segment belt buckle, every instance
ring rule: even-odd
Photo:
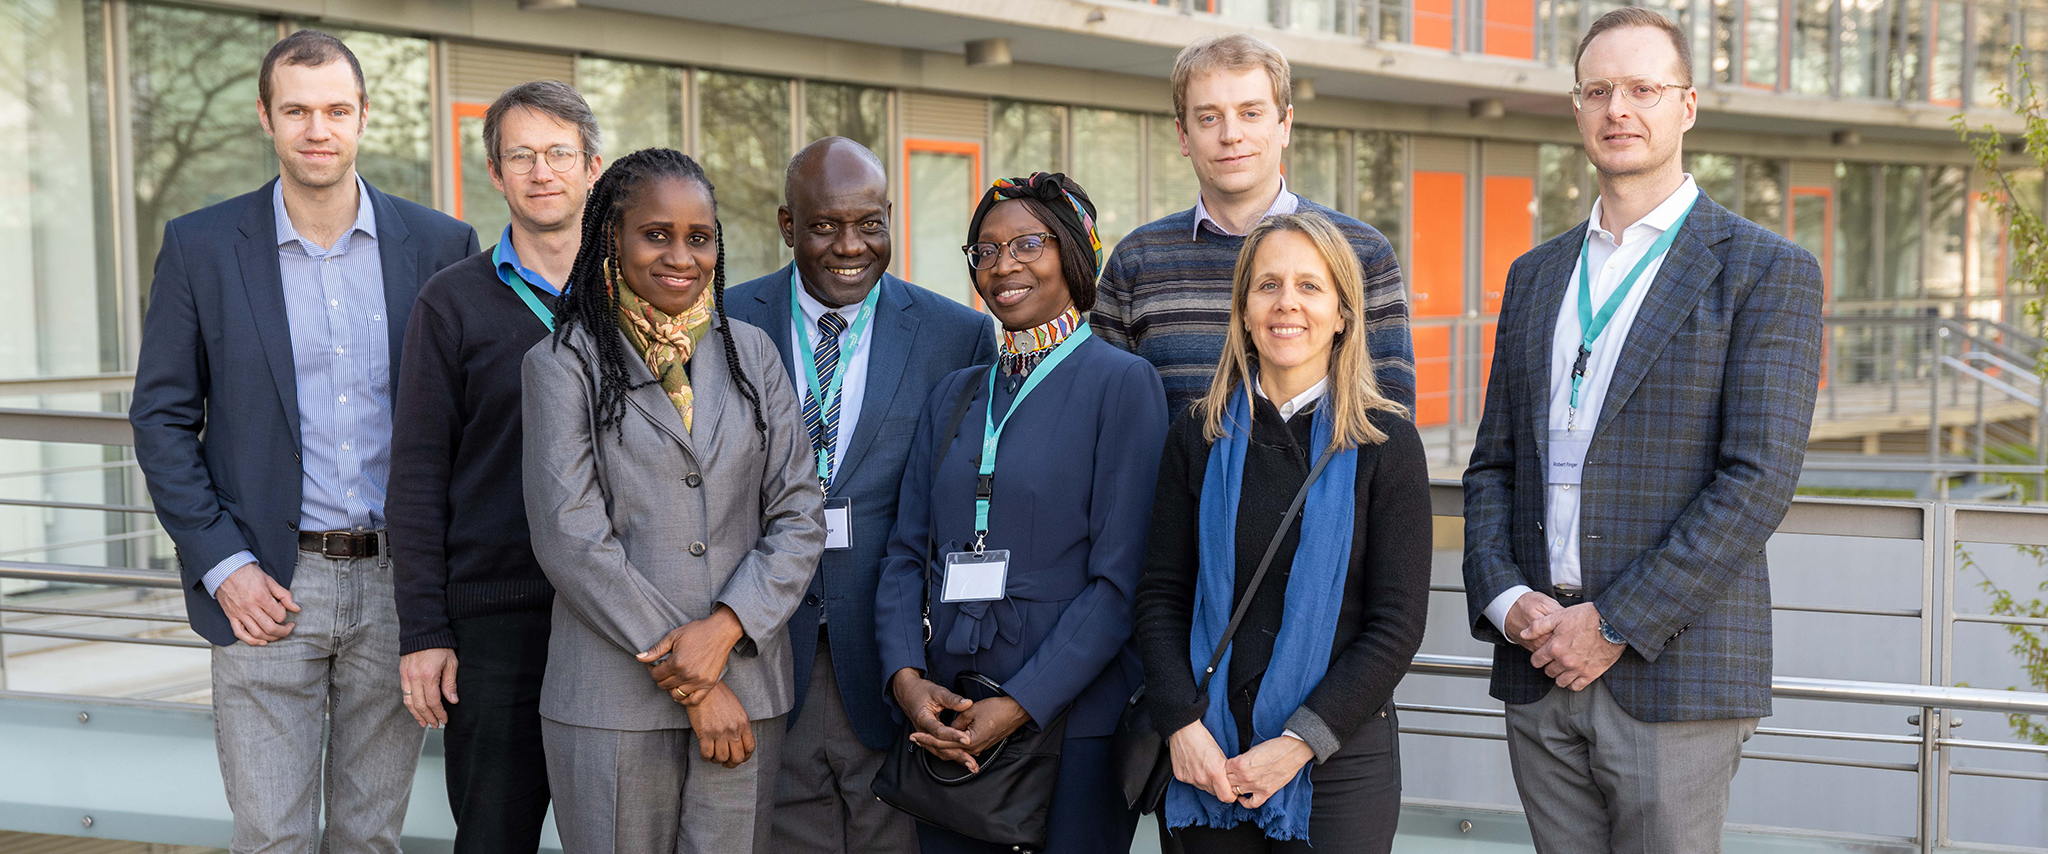
[[[355,549],[351,548],[350,533],[343,531],[330,531],[322,533],[322,554],[329,557],[352,557]]]

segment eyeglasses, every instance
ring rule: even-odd
[[[522,147],[513,149],[503,154],[500,159],[501,166],[507,171],[515,174],[524,175],[531,172],[542,155],[530,149]],[[547,164],[551,170],[557,173],[566,173],[576,168],[584,151],[563,146],[555,146],[548,149],[545,154]]]
[[[1571,91],[1575,107],[1582,112],[1595,112],[1606,108],[1614,92],[1619,90],[1627,102],[1639,109],[1650,109],[1660,103],[1665,90],[1671,88],[1690,89],[1688,84],[1659,83],[1655,79],[1646,77],[1631,77],[1616,79],[1590,78],[1579,82]]]
[[[988,242],[978,242],[961,247],[973,270],[987,270],[995,267],[1005,246],[1011,258],[1022,264],[1029,264],[1041,257],[1048,242],[1058,240],[1055,234],[1042,232],[1020,235],[1003,244]]]

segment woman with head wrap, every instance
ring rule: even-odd
[[[875,622],[890,696],[917,731],[911,739],[937,757],[966,763],[1018,729],[1044,727],[1065,713],[1065,740],[1050,815],[1048,853],[1128,851],[1137,816],[1126,808],[1109,767],[1109,742],[1120,712],[1143,676],[1131,638],[1133,597],[1143,562],[1152,495],[1168,418],[1161,381],[1150,364],[1093,338],[1082,315],[1093,305],[1101,255],[1092,205],[1082,188],[1060,173],[999,180],[985,193],[970,222],[966,252],[975,290],[1002,328],[998,366],[962,369],[939,383],[922,414],[906,468],[894,537],[881,571]],[[922,822],[918,833],[925,854],[1008,850]],[[1002,685],[1000,692],[965,698],[952,691],[957,675],[970,669]],[[969,400],[955,435],[942,435],[961,397]],[[929,637],[921,615],[929,594]]]

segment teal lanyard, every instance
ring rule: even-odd
[[[881,288],[879,282],[869,291],[856,318],[844,334],[840,357],[828,381],[821,382],[809,333],[799,302],[799,284],[797,274],[793,271],[791,277],[791,307],[796,318],[797,348],[810,393],[817,402],[820,420],[839,396],[849,366],[877,306]],[[824,446],[816,449],[818,477],[822,483],[830,483],[833,459]]]
[[[1675,239],[1689,215],[1689,209],[1661,235],[1606,300],[1596,315],[1592,307],[1589,251],[1592,238],[1590,223],[1586,240],[1582,245],[1577,311],[1582,333],[1582,339],[1572,371],[1568,421],[1568,429],[1575,429],[1581,388],[1587,369],[1592,347],[1641,275],[1654,260],[1663,256]]]
[[[1069,355],[1093,334],[1085,320],[1037,366],[1033,369],[999,423],[993,416],[997,368],[992,366],[988,371],[989,379],[988,415],[984,420],[984,433],[977,480],[975,522],[976,538],[975,553],[982,553],[987,532],[997,452],[1001,434],[1008,421],[1018,412],[1028,395]]]
[[[534,292],[535,288],[515,271],[510,271],[513,289],[537,318],[539,318],[551,333],[555,328],[554,313],[542,303]]]

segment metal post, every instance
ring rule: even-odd
[[[1900,390],[1900,375],[1899,366],[1900,358],[1898,342],[1899,338],[1899,327],[1884,327],[1884,346],[1886,358],[1886,372],[1890,375],[1891,385],[1890,412],[1898,412]]]
[[[1828,378],[1828,415],[1831,420],[1837,418],[1836,390],[1841,381],[1839,374],[1839,326],[1826,326],[1825,331],[1826,374]]]
[[[8,675],[5,638],[5,611],[0,609],[0,692],[8,691]],[[5,599],[5,581],[0,579],[0,605],[4,605]]]
[[[1975,384],[1975,462],[1979,465],[1986,464],[1986,452],[1985,383],[1979,378]]]
[[[1942,516],[1938,504],[1922,507],[1922,559],[1919,565],[1922,584],[1920,607],[1920,676],[1922,684],[1931,685],[1943,684],[1937,678],[1940,668],[1937,652],[1939,629],[1936,573],[1930,570],[1936,565],[1937,551],[1941,544]],[[1933,713],[1932,708],[1921,708],[1923,742],[1919,750],[1917,789],[1919,810],[1916,815],[1917,838],[1921,853],[1933,853],[1933,828],[1936,820],[1933,804],[1939,790],[1931,784],[1932,758],[1932,742],[1927,740],[1925,725]]]
[[[1936,329],[1930,340],[1930,348],[1928,376],[1930,396],[1929,407],[1930,423],[1928,427],[1928,458],[1931,466],[1938,467],[1941,460],[1941,429],[1940,380],[1942,369],[1943,344],[1946,336],[1946,329]],[[1947,480],[1938,469],[1932,475],[1937,481],[1937,492],[1945,493]]]

